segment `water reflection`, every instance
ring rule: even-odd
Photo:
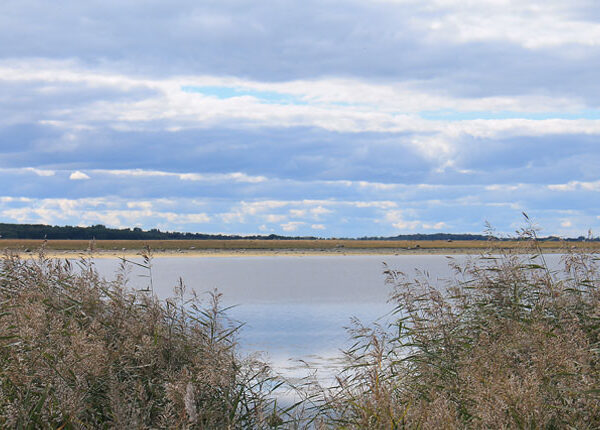
[[[313,360],[334,355],[344,346],[347,336],[344,327],[349,325],[352,315],[367,325],[378,320],[384,325],[393,305],[386,303],[390,292],[383,273],[383,262],[391,268],[413,276],[416,270],[426,273],[433,282],[451,279],[454,274],[448,265],[448,257],[441,255],[400,255],[396,256],[294,256],[213,258],[191,257],[162,257],[153,259],[152,275],[155,292],[161,298],[170,297],[180,276],[189,288],[203,295],[216,288],[222,293],[225,305],[238,305],[229,311],[229,316],[246,323],[241,334],[241,345],[245,351],[264,351],[280,370],[288,368],[291,359]],[[97,259],[96,265],[100,273],[110,280],[119,266],[119,259]],[[131,266],[130,285],[136,288],[144,288],[148,285],[147,272],[136,266]],[[462,263],[469,257],[453,255],[454,262]],[[552,266],[557,264],[559,256],[549,256]]]

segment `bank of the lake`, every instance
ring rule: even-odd
[[[194,257],[279,256],[319,256],[342,255],[415,255],[478,254],[489,251],[500,253],[507,251],[525,253],[532,252],[529,243],[521,241],[488,241],[474,240],[452,241],[430,240],[409,241],[367,240],[338,240],[334,239],[320,240],[152,240],[148,241],[134,240],[54,240],[0,239],[0,250],[20,253],[24,256],[33,254],[43,246],[48,256],[63,258],[76,258],[82,253],[92,253],[97,258],[131,257],[150,249],[155,256],[173,257],[189,256]],[[536,245],[546,253],[559,253],[569,248],[591,251],[600,251],[600,241],[559,242],[553,241],[543,241]]]

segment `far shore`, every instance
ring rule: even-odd
[[[188,257],[197,258],[220,257],[292,257],[315,256],[406,255],[449,255],[495,253],[509,252],[516,253],[527,253],[536,252],[530,242],[518,241],[369,241],[347,240],[322,240],[254,241],[250,240],[212,241],[115,241],[51,240],[45,242],[41,240],[22,240],[0,239],[0,251],[14,253],[26,258],[35,258],[43,246],[46,257],[73,259],[84,257],[103,258],[134,258],[149,250],[154,257]],[[596,252],[600,251],[600,242],[538,242],[544,253],[565,253],[569,249],[575,249]]]
[[[223,250],[219,249],[198,251],[192,250],[153,250],[151,255],[155,258],[223,258],[246,257],[298,257],[321,256],[357,256],[380,255],[384,256],[397,255],[444,255],[479,254],[485,251],[480,249],[391,249],[386,248],[382,249],[351,249],[343,250],[315,249],[311,250],[300,249],[261,250],[251,249]],[[89,251],[63,250],[65,251],[47,251],[44,255],[49,258],[76,259],[83,257],[102,258],[140,258],[144,250],[109,251],[105,250]],[[26,258],[36,258],[39,253],[35,251],[24,252],[12,251]]]

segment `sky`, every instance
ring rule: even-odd
[[[154,228],[192,232],[333,237],[389,236],[413,233],[482,233],[487,221],[501,234],[510,234],[522,226],[524,211],[542,228],[542,234],[572,237],[600,231],[600,7],[596,0],[170,0],[2,0],[0,10],[0,222]]]

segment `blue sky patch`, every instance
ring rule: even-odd
[[[255,98],[266,104],[286,104],[303,105],[308,104],[299,98],[293,95],[269,91],[252,90],[232,87],[220,86],[182,86],[181,90],[188,93],[199,93],[208,96],[212,96],[221,99],[226,99],[245,96],[250,96]]]

